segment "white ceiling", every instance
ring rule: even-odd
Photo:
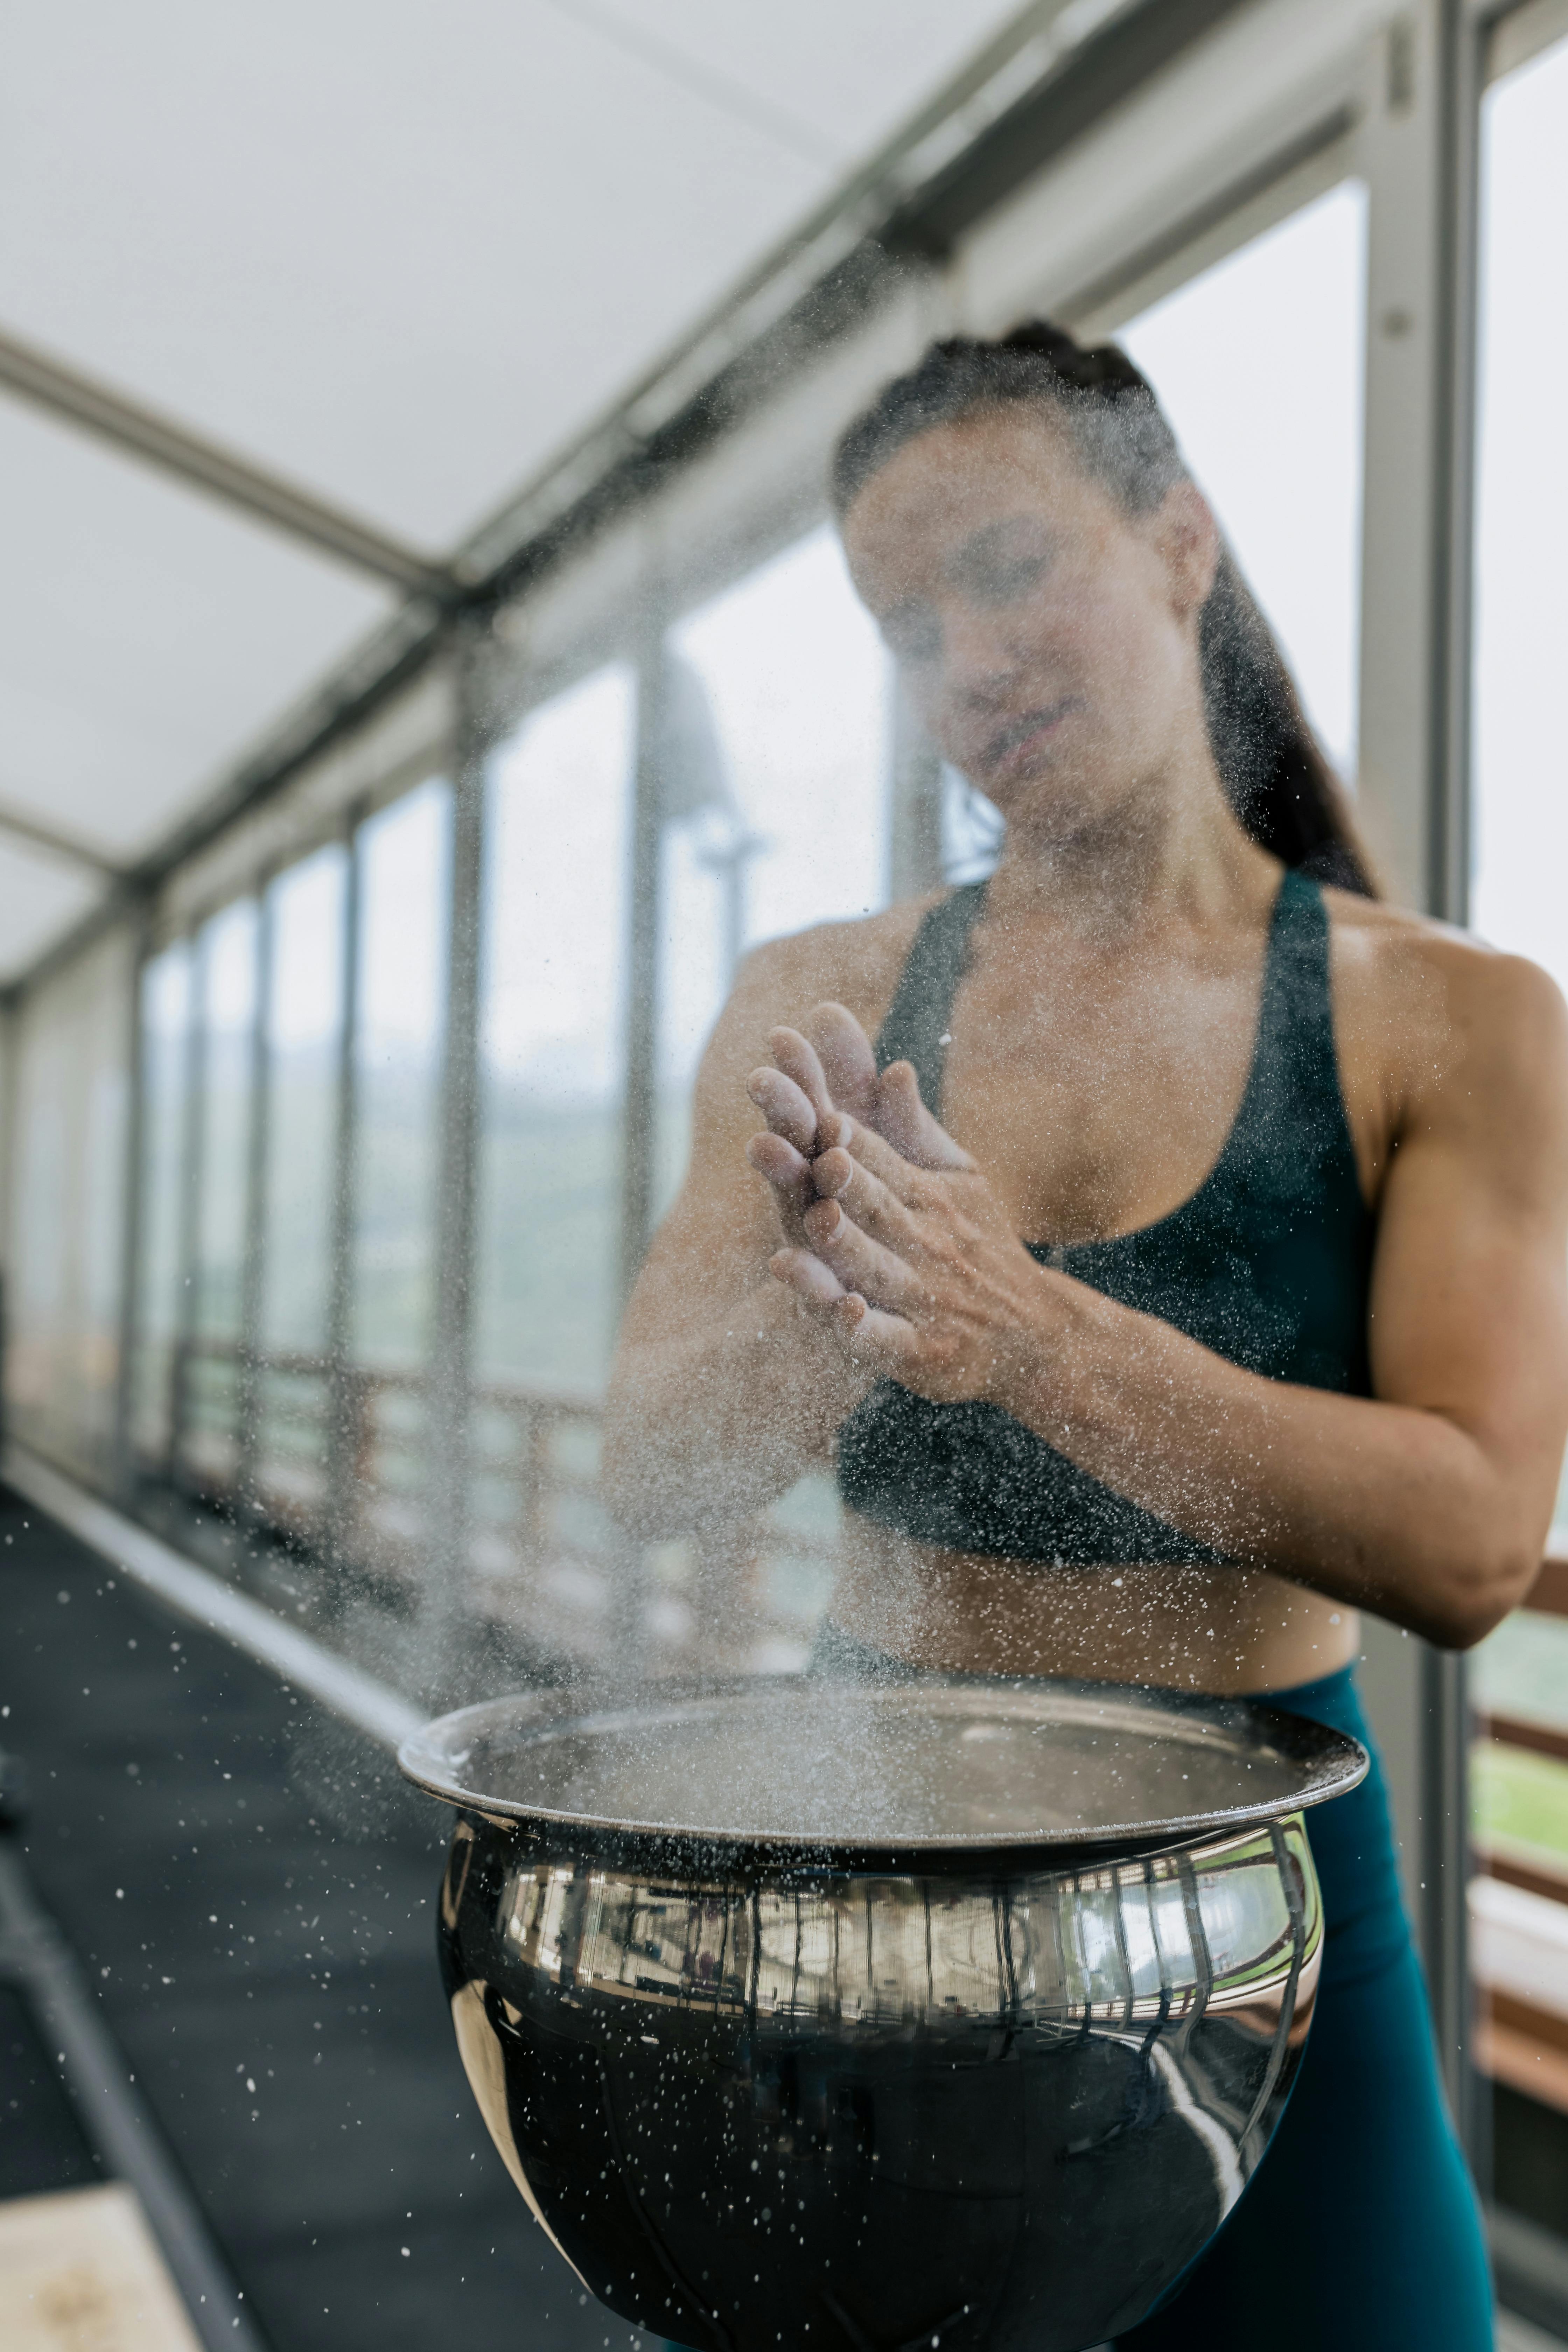
[[[0,331],[436,557],[448,551],[655,361],[744,270],[1016,12],[1012,0],[795,0],[787,11],[692,0],[292,0],[243,12],[199,0],[61,0],[9,16],[0,90]],[[392,592],[0,392],[0,477],[7,483],[0,567],[0,804],[35,814],[121,859],[145,852],[204,796],[261,729],[390,609]],[[82,883],[57,874],[18,923],[37,859],[0,841],[0,981],[16,974],[77,911]]]

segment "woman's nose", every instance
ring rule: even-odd
[[[1006,691],[1018,676],[1023,661],[1023,653],[1000,616],[963,610],[946,617],[943,633],[941,691],[944,699],[972,706],[986,704]]]

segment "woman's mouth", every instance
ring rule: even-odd
[[[1066,697],[1055,704],[1025,714],[994,731],[984,747],[981,765],[987,777],[1004,778],[1026,769],[1075,705],[1075,698]]]

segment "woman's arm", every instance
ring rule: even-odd
[[[918,1171],[861,1124],[812,1163],[818,1202],[805,1214],[805,1244],[779,1252],[774,1270],[817,1321],[835,1331],[845,1360],[941,1401],[977,1396],[1002,1406],[1104,1483],[1239,1560],[1274,1570],[1454,1647],[1474,1643],[1520,1601],[1538,1569],[1568,1429],[1568,1029],[1558,992],[1534,968],[1455,943],[1446,951],[1441,1049],[1405,1096],[1381,1208],[1369,1326],[1374,1398],[1367,1401],[1274,1381],[1244,1370],[1167,1326],[1036,1263],[1014,1235],[980,1173]],[[839,1287],[822,1297],[824,1265]]]
[[[879,1018],[921,909],[916,906],[868,923],[828,927],[761,948],[748,959],[703,1059],[695,1088],[690,1175],[655,1240],[626,1311],[606,1397],[602,1490],[621,1524],[647,1539],[744,1517],[784,1492],[804,1471],[826,1460],[835,1432],[877,1376],[847,1358],[832,1331],[768,1271],[780,1244],[805,1245],[800,1215],[814,1195],[808,1181],[768,1187],[747,1161],[762,1123],[747,1090],[781,1015],[805,1023],[825,978],[856,998],[868,1023]],[[840,1026],[855,1024],[835,1006]]]

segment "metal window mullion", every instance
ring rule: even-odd
[[[658,953],[663,882],[662,842],[666,784],[663,770],[668,736],[669,650],[663,626],[655,626],[641,647],[637,672],[634,771],[632,779],[621,1125],[621,1169],[618,1246],[618,1303],[624,1310],[651,1240],[657,1177],[659,1023]],[[609,1666],[619,1676],[635,1681],[642,1672],[647,1565],[643,1546],[621,1530],[614,1552]]]
[[[135,1366],[141,1334],[146,1192],[147,1053],[144,997],[145,975],[152,953],[150,909],[142,904],[132,950],[127,1010],[127,1115],[122,1144],[122,1191],[120,1243],[121,1263],[119,1331],[110,1475],[112,1490],[122,1501],[130,1498],[136,1484],[134,1448]],[[7,1134],[14,1134],[14,1123],[7,1122]]]
[[[172,1482],[178,1482],[189,1407],[190,1360],[197,1332],[201,1269],[201,1217],[205,1152],[208,1019],[206,949],[194,932],[188,939],[190,981],[184,1059],[176,1297],[170,1373],[170,1412],[165,1472]]]
[[[328,1562],[340,1564],[350,1544],[354,1518],[353,1486],[357,1471],[357,1434],[353,1390],[352,1330],[358,1166],[358,1057],[363,875],[363,851],[359,835],[364,810],[356,803],[345,812],[343,824],[345,860],[340,949],[338,1058],[325,1352],[327,1370],[323,1528]]]
[[[432,1676],[453,1660],[452,1643],[466,1615],[470,1551],[474,1279],[481,1096],[479,1056],[489,793],[488,762],[495,730],[488,622],[475,618],[459,630],[455,667],[455,748],[451,818],[447,987],[440,1080],[439,1159],[436,1208],[435,1294],[426,1412],[430,1577],[421,1600]]]
[[[942,881],[942,772],[941,756],[914,711],[902,684],[894,677],[889,692],[888,746],[890,784],[889,838],[889,898],[894,903],[922,896]]]
[[[258,883],[253,1014],[249,1045],[246,1226],[241,1286],[238,1375],[236,1400],[234,1499],[240,1511],[254,1512],[262,1375],[261,1349],[268,1219],[267,1183],[270,1134],[271,1090],[270,1019],[276,924],[271,877],[264,874]]]
[[[619,1214],[619,1299],[625,1306],[651,1238],[657,1147],[657,1070],[658,1038],[658,940],[660,908],[664,743],[667,736],[668,652],[662,634],[644,646],[637,666],[629,860],[628,921],[623,1040],[621,1171]]]
[[[1477,144],[1481,29],[1461,0],[1419,0],[1373,37],[1358,142],[1371,200],[1361,693],[1361,807],[1397,896],[1423,910],[1462,921],[1467,909],[1469,828],[1470,556],[1472,524]],[[1461,1661],[1368,1623],[1369,1684],[1405,1841],[1407,1892],[1417,1924],[1444,2072],[1457,2114],[1473,2122],[1465,1924],[1468,1717]]]
[[[1434,339],[1435,476],[1432,496],[1435,524],[1429,681],[1430,819],[1428,902],[1430,910],[1458,925],[1468,919],[1472,824],[1472,710],[1479,108],[1483,79],[1483,29],[1462,0],[1441,0],[1438,16],[1437,317]],[[1439,2052],[1459,2125],[1478,2170],[1488,2171],[1489,2101],[1481,2096],[1473,2063],[1473,1989],[1468,1964],[1468,1886],[1471,1872],[1468,1769],[1471,1727],[1465,1657],[1424,1647],[1423,1941]]]

